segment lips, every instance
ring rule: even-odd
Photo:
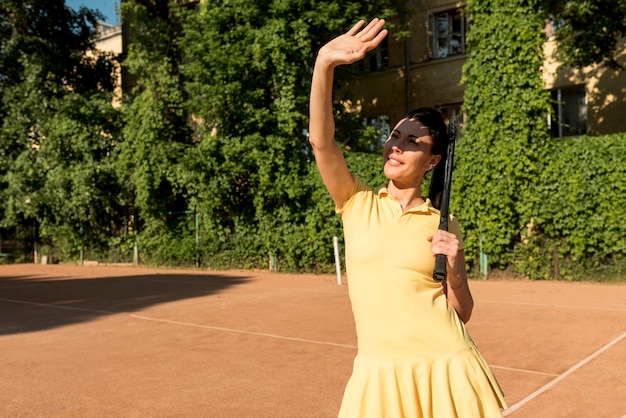
[[[392,157],[388,157],[387,162],[390,165],[395,166],[399,166],[403,164],[404,163]]]

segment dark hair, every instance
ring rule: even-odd
[[[440,209],[443,192],[445,171],[445,167],[449,138],[446,125],[440,112],[433,108],[424,107],[412,110],[405,116],[410,119],[417,119],[430,130],[433,143],[432,153],[436,155],[441,155],[441,159],[432,171],[432,176],[429,189],[428,197],[435,208]]]

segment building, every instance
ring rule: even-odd
[[[122,72],[119,59],[122,55],[123,49],[122,25],[113,25],[98,21],[97,34],[95,45],[96,49],[100,51],[113,54],[117,59],[115,62],[115,75],[116,79],[114,93],[114,106],[118,106],[121,104],[122,92]]]
[[[365,123],[381,128],[381,141],[387,137],[391,124],[403,117],[409,109],[426,106],[438,108],[446,119],[460,114],[464,93],[464,86],[460,84],[463,65],[466,59],[465,50],[468,25],[463,9],[465,3],[446,0],[420,0],[418,10],[411,18],[410,24],[411,36],[405,41],[400,41],[388,36],[381,46],[364,61],[359,64],[362,74],[345,85],[345,91],[351,92],[351,99],[344,102],[349,109],[362,112],[366,117]],[[579,70],[561,67],[553,56],[556,44],[547,27],[547,39],[544,45],[545,59],[543,77],[545,88],[550,91],[555,101],[554,110],[558,123],[547,116],[547,120],[554,137],[564,137],[584,134],[600,135],[626,131],[626,71],[619,72],[603,66],[593,66]],[[127,24],[116,26],[101,24],[97,44],[98,49],[115,53],[122,59],[125,55],[130,31]],[[117,94],[121,97],[121,90],[128,91],[135,82],[131,75],[120,72]],[[618,61],[626,66],[626,37],[618,45]],[[191,9],[198,7],[200,0],[178,0]]]
[[[122,53],[122,25],[113,25],[102,22],[98,22],[97,32],[98,34],[96,41],[96,48],[101,51],[108,52],[118,55]]]
[[[366,117],[366,123],[381,128],[381,139],[386,138],[388,126],[403,117],[409,109],[426,106],[438,108],[446,118],[459,114],[463,100],[464,88],[460,83],[463,65],[466,59],[465,49],[468,27],[467,20],[463,13],[463,3],[446,0],[424,0],[419,3],[420,10],[413,15],[410,24],[411,34],[408,40],[400,42],[389,36],[364,65],[363,74],[347,84],[346,89],[353,99],[345,102],[349,109],[361,111]],[[545,58],[543,76],[545,88],[550,91],[556,102],[554,106],[556,116],[562,123],[558,123],[546,116],[554,137],[564,137],[584,134],[600,135],[626,131],[626,71],[619,72],[602,66],[593,66],[579,70],[560,67],[554,58],[555,44],[554,37],[548,37],[544,45]],[[626,65],[626,39],[622,39],[618,45],[618,62]]]
[[[558,102],[555,106],[555,114],[563,120],[562,124],[551,123],[551,128],[554,137],[564,137],[584,134],[595,135],[609,134],[626,131],[626,71],[619,72],[603,66],[591,66],[578,70],[559,66],[558,62],[554,58],[556,44],[552,36],[544,43],[544,52],[545,56],[543,77],[545,88],[551,91],[553,99]],[[621,38],[616,49],[620,52],[618,60],[622,65],[626,65],[626,38]]]

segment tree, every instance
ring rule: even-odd
[[[550,109],[547,94],[543,89],[540,70],[543,62],[542,45],[543,20],[535,3],[521,0],[469,0],[468,6],[471,28],[468,37],[467,60],[463,69],[463,81],[465,88],[464,106],[468,119],[459,147],[458,170],[455,176],[456,204],[463,208],[460,218],[467,236],[468,254],[476,259],[480,250],[488,254],[492,264],[506,266],[510,261],[510,251],[519,240],[522,232],[531,221],[534,207],[537,203],[535,190],[541,174],[540,165],[545,156],[545,145],[549,138],[545,118]],[[460,197],[471,202],[459,202]]]
[[[0,95],[0,199],[6,203],[2,206],[1,223],[5,227],[36,224],[44,237],[67,243],[65,250],[74,255],[85,240],[103,245],[106,239],[110,216],[115,204],[115,186],[110,166],[111,150],[115,138],[116,114],[111,105],[113,81],[112,56],[94,51],[97,13],[84,8],[77,12],[68,9],[62,1],[9,1],[2,2],[0,9]]]
[[[615,59],[617,39],[626,35],[626,0],[571,0],[567,1],[555,0],[545,0],[539,5],[546,18],[555,28],[555,35],[557,42],[557,53],[560,60],[566,65],[576,68],[581,68],[593,64],[599,64],[603,63],[614,69],[624,69]]]
[[[214,253],[226,254],[229,243],[237,243],[248,250],[249,259],[242,262],[256,265],[265,262],[268,253],[278,254],[292,270],[316,264],[321,258],[318,249],[331,241],[332,234],[339,234],[337,221],[319,217],[320,209],[311,202],[317,176],[311,165],[312,157],[305,134],[308,123],[308,103],[311,69],[317,49],[332,37],[346,30],[361,17],[370,18],[386,9],[387,15],[394,15],[405,2],[316,2],[301,0],[285,0],[261,1],[240,0],[232,2],[204,1],[199,11],[188,16],[185,26],[184,48],[189,61],[183,68],[189,80],[188,87],[191,109],[198,122],[194,129],[201,143],[188,154],[190,171],[185,173],[184,184],[194,184],[189,196],[206,216],[216,237],[210,241],[217,247]],[[327,216],[335,217],[331,201],[324,195]]]
[[[123,141],[118,148],[118,170],[126,185],[127,210],[134,218],[133,228],[141,230],[143,254],[153,253],[155,258],[145,261],[165,262],[156,255],[174,254],[171,259],[185,257],[180,255],[180,236],[188,226],[181,215],[190,208],[184,197],[186,185],[177,183],[176,172],[186,149],[192,145],[192,138],[188,125],[188,112],[186,108],[185,80],[180,70],[183,56],[179,45],[183,22],[179,12],[182,6],[167,0],[133,0],[122,3],[123,19],[127,22],[128,52],[123,64],[134,84],[123,100]]]

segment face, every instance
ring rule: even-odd
[[[395,126],[383,148],[384,172],[388,179],[399,185],[413,186],[420,185],[424,174],[435,166],[440,160],[442,156],[432,154],[433,141],[428,128],[415,119],[408,119],[404,118]]]

